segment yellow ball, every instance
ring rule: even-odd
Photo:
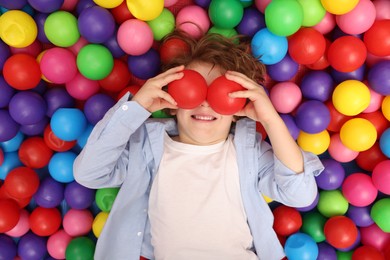
[[[385,96],[385,97],[382,101],[381,107],[382,113],[387,120],[390,121],[390,96]]]
[[[369,120],[361,118],[354,118],[349,120],[343,124],[340,130],[340,138],[342,143],[348,148],[354,151],[365,151],[372,147],[375,143],[377,139],[377,132],[375,127]]]
[[[92,229],[93,233],[97,239],[99,237],[104,226],[108,217],[109,213],[107,212],[102,211],[98,213],[95,218],[92,225]]]
[[[321,3],[324,8],[330,13],[337,15],[341,15],[350,12],[353,8],[354,10],[355,6],[359,3],[359,0],[321,0]]]
[[[28,46],[32,44],[35,40],[37,36],[38,31],[37,26],[33,18],[28,14],[22,11],[18,10],[9,10],[3,14],[0,18],[0,36],[3,41],[10,46],[17,48],[23,48]]]
[[[300,132],[298,136],[297,141],[298,145],[304,150],[310,152],[311,152],[317,155],[324,153],[328,148],[330,143],[330,136],[327,130],[318,133],[312,134],[301,131]]]
[[[153,20],[159,16],[163,10],[164,6],[164,1],[162,0],[126,0],[127,2],[127,7],[134,17],[140,20],[147,21]]]
[[[93,0],[93,2],[94,2],[98,5],[104,8],[111,9],[119,6],[123,1],[124,0]]]
[[[265,200],[267,203],[270,203],[274,200],[269,197],[265,195],[262,195]]]
[[[369,106],[371,97],[369,89],[365,84],[360,81],[356,80],[346,80],[337,85],[334,90],[332,96],[332,100],[333,104],[337,111],[344,115],[349,116],[355,116],[363,111]]]

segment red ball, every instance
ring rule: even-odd
[[[32,169],[27,167],[18,167],[11,170],[7,175],[4,181],[3,187],[10,196],[19,199],[29,198],[35,194],[39,187],[40,181],[38,174]]]
[[[373,112],[367,113],[361,113],[357,116],[360,118],[366,119],[370,121],[374,126],[376,129],[378,137],[379,136],[381,136],[384,131],[388,128],[390,127],[390,123],[383,114],[380,110],[378,110]]]
[[[352,256],[352,260],[386,260],[384,256],[380,251],[373,247],[364,245],[359,247],[354,250]]]
[[[38,136],[34,136],[26,139],[21,144],[19,149],[18,154],[20,160],[25,166],[38,169],[47,166],[53,154],[53,150],[48,147],[43,138]]]
[[[16,201],[15,201],[11,199],[0,199],[0,233],[2,233],[6,232],[10,230],[16,226],[19,220],[20,216],[20,209]]]
[[[362,40],[354,36],[348,36],[342,36],[330,44],[327,57],[330,64],[334,69],[340,72],[351,72],[356,70],[363,65],[367,57],[367,50],[365,45]]]
[[[183,70],[184,75],[181,79],[173,81],[168,84],[168,93],[174,98],[177,103],[177,106],[184,109],[192,109],[199,106],[203,102],[205,101],[207,93],[207,83],[201,74],[196,71],[192,70]]]
[[[324,234],[327,242],[334,247],[338,249],[344,249],[352,246],[358,237],[358,230],[356,226],[353,221],[349,218],[345,216],[334,216],[329,218],[326,222],[324,226]]]
[[[368,52],[376,56],[383,57],[390,55],[390,19],[380,20],[375,21],[373,25],[365,32],[363,40],[367,48]]]
[[[141,87],[142,86],[136,85],[131,85],[129,86],[128,86],[121,90],[118,94],[116,99],[118,100],[122,98],[127,92],[130,92],[132,95],[133,96],[138,92]]]
[[[2,149],[0,147],[0,166],[3,164],[4,160],[4,153]]]
[[[122,61],[118,59],[115,59],[113,68],[109,75],[103,79],[98,81],[102,89],[109,91],[116,92],[120,91],[125,88],[130,81],[132,75],[131,74],[128,68],[127,64],[126,64]]]
[[[324,36],[320,32],[313,28],[309,27],[303,27],[288,38],[288,51],[292,59],[298,63],[303,65],[312,64],[316,62],[324,55],[326,48],[326,41]]]
[[[50,124],[48,124],[45,129],[43,139],[48,148],[49,148],[54,151],[59,152],[64,152],[69,150],[73,148],[77,142],[77,140],[69,141],[65,141],[57,137],[53,132],[51,128]]]
[[[372,172],[376,165],[381,162],[388,159],[382,152],[381,148],[380,147],[379,142],[376,142],[372,147],[367,150],[359,152],[359,153],[355,160],[356,160],[357,165],[364,170]]]
[[[311,64],[307,64],[306,66],[310,69],[315,70],[323,70],[330,66],[329,62],[327,58],[327,55],[329,47],[331,43],[326,37],[325,39],[326,43],[326,47],[323,55],[315,62]]]
[[[173,58],[179,55],[183,55],[189,52],[189,46],[182,40],[176,38],[172,38],[166,41],[167,42],[162,43],[159,49],[160,57],[162,63],[166,63]]]
[[[29,206],[30,200],[31,202],[31,197],[23,198],[15,198],[8,194],[3,185],[1,188],[0,186],[0,200],[3,199],[11,199],[15,201],[18,205],[20,209],[25,208],[28,204]]]
[[[117,23],[120,24],[129,19],[134,18],[127,6],[127,1],[123,1],[120,5],[114,8],[110,9],[110,11],[114,18]]]
[[[331,120],[327,127],[327,130],[338,133],[343,124],[353,117],[344,115],[337,111],[337,110],[334,106],[331,100],[329,101],[328,101],[324,104],[327,106],[331,116]]]
[[[35,88],[41,80],[41,73],[40,66],[36,59],[32,56],[28,54],[23,53],[19,53],[13,55],[5,61],[3,68],[3,75],[5,80],[9,85],[18,90],[26,90]]]
[[[233,81],[229,80],[223,75],[213,81],[208,88],[207,97],[207,101],[212,109],[216,112],[223,115],[233,115],[239,111],[245,106],[246,102],[246,98],[231,98],[228,94],[233,92],[245,90],[241,85]]]
[[[50,208],[36,207],[31,213],[29,217],[30,227],[32,232],[39,236],[49,236],[53,234],[60,228],[62,220],[60,211],[56,208]]]
[[[273,212],[274,218],[274,222],[273,227],[276,233],[281,236],[288,236],[299,231],[302,225],[302,218],[298,210],[284,205],[281,205],[274,209]]]

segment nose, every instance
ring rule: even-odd
[[[209,104],[206,99],[200,104],[200,106],[205,107],[210,107]]]

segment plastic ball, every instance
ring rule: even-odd
[[[288,237],[285,243],[284,248],[287,258],[293,260],[308,260],[317,259],[318,253],[318,247],[315,241],[308,235],[307,234],[298,232]]]
[[[76,99],[81,100],[86,100],[90,97],[98,92],[100,88],[99,83],[98,81],[90,79],[84,76],[80,73],[77,73],[73,79],[69,81],[65,84],[66,90],[70,96]]]
[[[358,207],[351,205],[349,207],[346,215],[351,219],[352,219],[356,226],[361,227],[367,227],[373,224],[374,222],[371,217],[370,214],[371,205],[362,207]]]
[[[18,256],[22,259],[42,259],[46,256],[47,252],[46,243],[47,239],[44,237],[35,234],[31,232],[29,232],[20,238],[20,239],[18,243]]]
[[[372,147],[376,141],[377,137],[377,132],[375,127],[369,120],[361,118],[354,118],[349,120],[341,127],[340,132],[340,138],[344,145],[350,149],[356,151],[361,152],[359,151],[364,151]]]
[[[287,53],[288,49],[288,42],[286,37],[276,35],[270,32],[267,28],[263,28],[256,33],[253,37],[251,41],[251,50],[253,55],[266,65],[270,65],[275,64],[279,62],[284,58]]]
[[[85,209],[91,206],[94,201],[95,197],[95,191],[86,187],[85,187],[74,181],[67,184],[64,191],[64,197],[66,202],[71,208],[76,209]]]
[[[330,121],[330,113],[326,105],[320,101],[314,100],[309,100],[300,104],[297,109],[295,115],[296,123],[299,128],[303,131],[307,133],[313,134],[325,131]]]
[[[168,84],[168,92],[174,99],[177,103],[177,106],[184,109],[192,109],[198,106],[206,100],[208,88],[207,84],[205,80],[202,75],[195,71],[191,70],[183,70],[184,75],[181,79],[173,81]]]
[[[160,15],[163,10],[164,6],[164,1],[162,0],[153,0],[149,1],[135,0],[126,0],[127,6],[131,13],[138,19],[144,21],[148,21],[152,20],[156,18]]]
[[[8,141],[15,137],[18,133],[20,126],[10,115],[8,111],[3,109],[0,109],[0,142],[3,142]]]
[[[374,168],[372,172],[372,179],[375,186],[379,191],[385,194],[389,195],[390,193],[390,171],[388,170],[390,166],[390,160],[386,160],[378,163]]]
[[[347,34],[360,34],[365,32],[373,25],[376,16],[376,12],[374,4],[369,0],[360,0],[353,10],[345,14],[336,16],[336,22],[338,26],[341,30]]]
[[[303,215],[302,220],[303,223],[301,228],[301,232],[303,232],[311,236],[316,243],[322,242],[325,241],[325,236],[323,230],[325,223],[327,219],[317,211],[310,211]]]
[[[38,206],[40,206],[46,208],[52,208],[56,207],[60,205],[64,198],[64,185],[61,183],[55,180],[50,176],[46,176],[48,177],[43,178],[37,191],[34,195],[33,197]]]
[[[359,155],[359,152],[351,149],[344,145],[342,141],[341,142],[340,134],[338,133],[334,133],[330,138],[330,144],[328,148],[328,151],[332,158],[337,161],[343,163],[351,162],[353,160]]]
[[[328,100],[331,96],[334,88],[334,81],[328,73],[324,71],[309,71],[304,75],[300,84],[300,88],[302,92],[302,96],[308,99],[312,99],[317,100],[324,102]]]
[[[27,0],[2,0],[1,3],[2,7],[8,9],[21,9],[27,4]]]
[[[376,92],[371,88],[369,88],[370,94],[370,103],[368,107],[362,112],[365,113],[369,113],[377,111],[381,108],[382,102],[384,100],[384,96]]]
[[[145,53],[141,55],[135,56],[128,56],[127,62],[128,66],[129,69],[133,76],[137,78],[142,80],[146,80],[155,76],[160,73],[160,64],[161,64],[158,52],[155,49],[151,48]]]
[[[300,89],[298,85],[292,82],[278,82],[271,88],[269,97],[273,104],[276,110],[280,113],[289,113],[296,109],[301,102],[302,98],[302,94]]]
[[[366,59],[367,55],[367,50],[365,45],[363,41],[358,38],[354,36],[346,35],[338,38],[331,43],[328,50],[327,57],[330,64],[333,68],[341,72],[349,72],[353,71],[357,69],[363,65]]]
[[[295,119],[289,114],[282,114],[280,115],[282,119],[287,127],[290,133],[294,140],[296,140],[298,136],[300,131],[295,122]],[[266,130],[263,130],[264,132],[265,133],[261,132],[263,135],[264,140],[267,134],[265,131]],[[260,126],[262,125],[260,124],[259,124]],[[263,127],[262,129],[264,129]]]
[[[106,222],[109,214],[108,212],[100,211],[95,217],[92,225],[92,229],[93,233],[97,239],[99,237]]]
[[[359,0],[342,0],[338,1],[330,0],[321,0],[321,3],[326,10],[330,13],[337,15],[341,15],[349,12],[354,9],[357,4],[358,4]]]
[[[246,98],[231,98],[228,94],[233,92],[245,90],[241,85],[228,79],[224,76],[220,76],[213,81],[209,86],[207,90],[207,96],[206,100],[214,111],[220,114],[225,115],[233,115],[239,111],[245,106],[246,102]]]
[[[42,168],[47,165],[53,153],[53,151],[47,146],[42,137],[37,136],[33,136],[24,140],[19,149],[18,154],[20,159],[22,163],[28,167],[37,169]]]
[[[356,162],[359,167],[367,171],[372,171],[376,165],[380,162],[385,160],[389,158],[385,155],[383,153],[381,150],[382,149],[380,146],[379,142],[376,142],[371,148],[365,151],[360,152],[358,156],[356,158]],[[381,139],[383,135],[384,134],[382,134]]]
[[[82,111],[76,108],[58,108],[54,113],[52,117],[50,122],[50,126],[54,134],[59,138],[65,141],[72,141],[77,139],[82,133],[86,127],[87,123],[87,120],[85,116]]]
[[[55,47],[45,51],[40,61],[40,66],[42,74],[46,77],[46,79],[53,83],[58,84],[63,84],[71,80],[77,73],[76,58],[73,53],[69,50],[63,48]]]
[[[41,72],[40,67],[38,63],[34,57],[28,54],[20,53],[19,54],[15,54],[8,58],[4,64],[3,71],[3,75],[5,80],[9,85],[15,89],[20,90],[27,90],[35,88],[39,83],[41,79]]]
[[[99,93],[92,96],[85,102],[84,107],[84,113],[86,118],[90,124],[94,125],[101,120],[107,111],[115,104],[115,100],[111,98],[111,97],[107,95],[102,93]]]
[[[107,212],[111,211],[111,209],[118,193],[120,189],[116,188],[103,188],[97,190],[95,196],[95,200],[97,205],[99,209],[105,212]]]
[[[299,30],[302,25],[303,19],[303,12],[302,7],[298,1],[282,0],[274,0],[269,3],[265,9],[265,21],[266,25],[270,32],[276,35],[281,36],[288,36],[293,34]]]
[[[372,66],[370,70],[368,71],[367,78],[369,84],[372,89],[378,93],[387,96],[385,95],[390,95],[390,60],[384,60],[379,62]]]
[[[231,0],[213,0],[210,4],[208,9],[208,13],[211,21],[216,27],[223,28],[227,29],[236,27],[240,22],[242,20],[244,9],[239,1]]]
[[[100,80],[104,78],[109,75],[113,68],[114,64],[114,60],[112,55],[107,48],[101,45],[97,44],[88,44],[82,48],[77,56],[76,62],[79,70],[82,75],[89,79],[96,80]]]
[[[18,167],[11,170],[8,174],[4,181],[3,187],[9,195],[17,199],[30,198],[38,189],[40,181],[37,173],[33,169],[26,167]]]
[[[68,234],[73,237],[82,236],[82,235],[86,235],[90,232],[92,227],[93,217],[92,213],[87,209],[77,210],[79,209],[71,209],[65,213],[63,220],[63,227],[67,234]]]
[[[351,205],[360,207],[364,207],[369,205],[374,202],[377,196],[378,192],[373,183],[370,176],[366,174],[362,173],[354,173],[348,176],[347,176],[343,183],[342,187],[342,191],[343,195],[348,201]]]
[[[318,255],[317,259],[337,259],[337,254],[335,248],[332,247],[332,246],[325,242],[322,242],[317,244],[318,248]]]
[[[77,142],[76,142],[78,147],[83,148],[87,142],[88,139],[93,129],[93,126],[89,124],[88,124],[86,128],[81,135],[77,138]]]
[[[3,108],[8,106],[10,100],[15,93],[15,89],[10,86],[5,80],[4,77],[0,77],[0,91],[2,94],[0,98],[0,108]]]
[[[69,183],[73,181],[74,181],[73,170],[73,164],[76,157],[76,154],[70,151],[66,151],[68,152],[63,152],[54,154],[51,159],[48,166],[48,169],[51,177],[57,181],[63,183]]]
[[[342,113],[338,112],[336,108],[334,106],[331,100],[329,100],[325,102],[325,103],[328,108],[331,115],[331,120],[327,128],[329,131],[334,132],[339,132],[340,129],[342,125],[352,117],[350,116],[343,115]]]
[[[175,28],[175,18],[171,11],[165,8],[164,8],[160,15],[156,18],[152,20],[147,22],[153,33],[154,40],[160,41],[163,37],[172,32]]]
[[[256,8],[250,7],[244,9],[243,17],[242,18],[240,22],[236,27],[236,31],[237,30],[239,34],[246,35],[252,38],[254,34],[261,29],[265,28],[265,19],[264,14],[259,11]]]
[[[29,212],[25,209],[21,209],[20,212],[20,216],[17,224],[10,230],[4,233],[6,234],[6,235],[17,238],[18,237],[20,237],[24,235],[30,230],[29,217]]]
[[[320,194],[319,201],[317,207],[318,211],[324,216],[329,218],[335,216],[339,215],[343,215],[347,212],[348,206],[348,202],[342,194],[343,193],[339,190],[323,190],[319,192]]]
[[[80,36],[76,43],[71,46],[67,48],[69,50],[76,55],[78,54],[82,47],[83,47],[89,43],[84,37]]]
[[[374,223],[366,227],[362,227],[360,228],[361,234],[361,244],[363,245],[367,245],[372,246],[377,249],[383,252],[385,252],[388,247],[390,239],[390,235],[388,232],[384,232],[377,224]]]
[[[306,67],[312,70],[323,70],[329,67],[330,66],[329,62],[327,58],[327,54],[329,47],[331,43],[329,39],[325,38],[326,45],[325,50],[323,54],[318,60],[313,63],[309,64],[306,65]]]
[[[380,137],[379,142],[380,149],[383,154],[387,157],[390,158],[390,151],[389,147],[390,141],[390,128],[389,128],[385,130]]]
[[[377,56],[382,57],[390,55],[390,30],[388,29],[390,26],[390,19],[385,20],[379,20],[375,21],[369,29],[364,33],[363,40],[366,46],[368,51],[372,54]]]
[[[49,148],[54,151],[58,152],[62,152],[67,151],[74,147],[76,143],[76,140],[70,141],[66,141],[62,140],[56,136],[54,134],[52,130],[51,129],[50,124],[48,124],[45,129],[43,139],[44,137],[44,141]]]
[[[65,259],[65,252],[68,245],[72,239],[73,238],[62,229],[60,229],[49,237],[47,241],[47,250],[50,256],[56,259]]]
[[[368,87],[363,83],[359,81],[355,80],[346,80],[336,86],[333,92],[332,97],[332,101],[335,108],[341,113],[345,115],[352,116],[356,115],[360,113],[366,109],[370,103],[370,93]]]
[[[20,133],[21,132],[27,136],[31,136],[44,134],[43,133],[45,128],[49,122],[49,119],[45,116],[43,119],[36,123],[27,125],[21,125],[20,129]]]
[[[93,43],[102,43],[106,41],[114,34],[115,30],[115,22],[114,18],[110,12],[106,9],[102,7],[98,6],[93,6],[82,11],[78,18],[78,28],[81,36],[83,36],[88,42]]]
[[[77,237],[72,239],[68,245],[65,253],[66,259],[93,259],[94,252],[96,247],[94,242],[90,238],[83,236],[81,237]]]
[[[324,37],[321,33],[314,29],[310,27],[303,27],[295,33],[289,37],[288,42],[288,52],[292,59],[296,61],[297,63],[306,65],[307,64],[311,64],[319,60],[323,56],[326,49],[326,42]]]
[[[140,55],[145,53],[152,47],[153,41],[153,33],[151,29],[146,22],[135,19],[129,19],[121,24],[118,29],[117,36],[119,46],[123,49],[124,52],[130,55]]]
[[[44,208],[39,206],[32,210],[29,218],[31,229],[33,233],[39,236],[49,236],[53,234],[60,228],[62,220],[60,211],[56,208]]]
[[[161,61],[163,64],[168,62],[175,57],[180,55],[184,55],[184,54],[189,52],[189,47],[183,40],[175,38],[171,38],[161,44],[159,48],[159,52]]]
[[[34,0],[28,0],[29,5],[35,10],[44,13],[50,13],[56,11],[60,9],[64,2],[64,0],[54,0],[50,1]]]
[[[318,133],[312,134],[301,131],[300,132],[298,136],[297,141],[298,145],[304,150],[310,152],[311,152],[317,155],[324,153],[328,148],[330,143],[330,136],[328,131],[326,130],[322,130],[324,131]]]
[[[310,1],[298,0],[298,2],[301,6],[302,7],[303,15],[302,26],[311,27],[312,27],[319,23],[324,17],[326,13],[326,11],[323,6],[322,6],[320,1]]]
[[[333,159],[329,158],[330,159],[322,159],[321,161],[324,166],[324,168],[323,172],[319,175],[315,177],[315,178],[317,185],[320,189],[327,190],[332,190],[340,188],[344,180],[345,176],[345,171],[341,163]]]
[[[331,216],[326,222],[324,226],[324,232],[326,239],[329,244],[336,248],[343,249],[349,247],[354,244],[358,236],[358,230],[356,226],[350,218],[343,216]]]
[[[175,5],[176,3],[177,5],[178,0],[164,0],[164,7],[170,7]]]
[[[7,141],[2,142],[1,141],[0,146],[4,152],[8,153],[9,152],[13,152],[18,151],[20,146],[24,139],[24,134],[19,131],[15,136]]]
[[[268,76],[274,80],[279,82],[291,80],[297,73],[299,69],[299,65],[289,56],[291,55],[286,54],[286,55],[282,60],[277,63],[270,65],[267,66],[267,72]]]
[[[99,80],[99,83],[100,87],[106,90],[114,92],[119,91],[120,91],[126,87],[130,81],[131,77],[131,73],[129,72],[127,64],[121,60],[117,59],[114,59],[114,64],[113,68],[111,72],[108,76],[101,80]]]
[[[104,46],[108,48],[114,58],[120,58],[126,55],[126,54],[123,50],[119,45],[117,37],[117,30],[115,30],[114,34],[106,41],[103,44]]]
[[[9,104],[9,111],[12,118],[17,122],[22,125],[28,125],[37,123],[42,120],[45,116],[46,112],[46,104],[43,98],[38,94],[34,92],[30,91],[26,91],[22,92],[19,92],[13,96]]]
[[[302,218],[299,212],[295,209],[284,205],[280,205],[273,210],[274,219],[273,228],[278,235],[284,236],[288,236],[293,234],[294,233],[298,232],[302,225]]]
[[[0,20],[0,37],[7,45],[18,48],[22,48],[28,46],[34,42],[37,36],[37,26],[33,18],[28,14],[20,10],[9,10],[1,15]]]
[[[206,10],[199,6],[195,5],[184,6],[177,14],[176,17],[176,28],[181,30],[185,32],[195,39],[198,39],[206,33],[210,27],[210,19],[208,14]]]
[[[74,107],[75,103],[74,100],[64,88],[60,87],[52,87],[45,92],[43,96],[45,100],[47,107],[46,116],[51,117],[55,111],[59,108],[64,107]]]
[[[19,158],[17,152],[7,152],[9,153],[4,153],[4,160],[2,164],[1,166],[0,164],[0,179],[4,180],[7,175],[8,175],[9,171],[19,166],[22,166],[22,163],[21,163]]]
[[[11,199],[0,199],[0,205],[2,210],[0,212],[0,232],[3,233],[12,230],[17,224],[19,220],[20,216],[20,210],[18,205],[16,201]]]
[[[385,258],[381,252],[375,248],[371,246],[359,246],[359,247],[355,249],[352,255],[352,259],[357,260],[363,260],[367,259],[378,260],[385,260]]]
[[[371,216],[374,221],[382,231],[389,233],[390,231],[390,225],[388,220],[390,217],[390,198],[384,198],[379,200],[374,203],[371,209]]]
[[[80,33],[78,29],[78,22],[76,17],[72,13],[65,11],[57,11],[50,14],[46,19],[44,25],[44,31],[49,41],[55,45],[59,47],[70,47],[78,41],[80,37]]]

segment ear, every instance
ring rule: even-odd
[[[176,116],[177,112],[177,109],[169,109],[169,114],[172,116]]]

